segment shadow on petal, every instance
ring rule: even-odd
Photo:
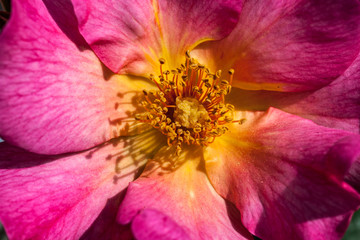
[[[90,48],[81,34],[78,28],[78,21],[75,15],[74,8],[70,0],[59,0],[61,1],[43,0],[44,3],[51,16],[58,26],[63,32],[78,48],[81,51],[90,49]]]
[[[129,225],[121,225],[116,222],[116,217],[119,206],[123,199],[126,193],[126,189],[119,193],[115,196],[108,200],[104,208],[100,214],[90,227],[82,236],[79,240],[100,239],[104,239],[111,240],[122,239],[124,240],[129,239],[133,239],[132,233]]]

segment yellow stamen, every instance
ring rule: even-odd
[[[199,63],[190,56],[190,52],[186,50],[186,60],[179,68],[163,71],[163,67],[166,61],[163,57],[159,59],[161,75],[157,78],[151,73],[150,80],[154,82],[158,88],[158,91],[143,91],[144,95],[144,100],[141,105],[145,108],[145,113],[135,115],[137,121],[148,123],[162,132],[167,138],[168,145],[176,145],[176,154],[180,154],[182,144],[193,144],[206,146],[214,142],[215,138],[220,136],[225,133],[228,129],[225,125],[231,123],[235,123],[244,124],[244,119],[233,121],[235,108],[230,104],[225,104],[225,96],[230,93],[234,72],[233,68],[228,71],[229,76],[229,80],[222,79],[222,71],[218,70],[215,74],[211,73],[205,66]]]

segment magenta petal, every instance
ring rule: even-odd
[[[359,55],[352,65],[338,78],[328,85],[322,88],[312,92],[286,93],[270,91],[247,91],[236,89],[232,90],[235,92],[231,101],[235,102],[237,107],[241,109],[256,110],[265,110],[272,106],[287,112],[298,115],[311,120],[320,125],[328,127],[341,129],[356,133],[360,132],[360,73],[360,57]]]
[[[145,209],[135,216],[131,226],[136,239],[141,240],[151,240],[155,239],[160,240],[176,240],[180,239],[185,240],[190,240],[189,236],[186,233],[183,229],[170,218],[157,210]]]
[[[219,196],[213,189],[208,180],[201,163],[202,155],[201,148],[184,149],[178,158],[175,154],[175,148],[164,148],[155,156],[154,161],[149,162],[141,176],[129,185],[125,198],[120,207],[118,217],[119,223],[124,224],[133,223],[132,229],[140,232],[134,232],[135,236],[141,236],[145,238],[154,234],[161,236],[165,235],[169,232],[169,228],[175,228],[178,234],[182,234],[177,225],[182,228],[191,239],[251,239],[251,235],[242,225],[239,212],[228,205],[226,201]],[[152,220],[161,221],[162,216],[164,216],[164,228],[158,228],[156,224],[146,223],[144,232],[140,231],[138,224],[147,220]],[[160,211],[162,214],[144,212],[137,215],[142,209],[150,209]],[[135,219],[139,222],[134,223]]]
[[[121,105],[117,110],[114,106],[116,102],[128,101],[117,97],[118,90],[125,91],[130,88],[122,81],[116,82],[115,76],[111,78],[111,72],[105,68],[89,48],[77,29],[77,22],[73,12],[71,3],[67,1],[46,1],[46,7],[40,0],[28,1],[14,0],[12,4],[12,14],[0,37],[0,136],[10,143],[34,152],[49,154],[54,154],[84,150],[104,142],[113,137],[113,130],[119,126],[114,126],[112,120],[127,116],[125,112],[129,104]]]
[[[104,208],[108,199],[125,189],[136,173],[137,168],[141,166],[141,161],[136,165],[131,157],[124,157],[120,160],[113,157],[125,151],[123,143],[118,145],[106,144],[85,152],[74,154],[52,156],[33,154],[4,143],[0,143],[0,218],[10,239],[78,239],[90,226]],[[116,173],[117,169],[121,169],[121,175]]]
[[[100,214],[85,233],[81,236],[80,240],[97,240],[101,239],[112,240],[130,240],[134,239],[134,238],[129,225],[120,225],[116,220],[117,213],[119,206],[125,195],[126,191],[125,190],[108,200],[106,205]]]
[[[359,192],[360,192],[360,137],[358,134],[357,136],[353,136],[345,139],[341,142],[339,143],[338,147],[334,148],[331,153],[332,153],[331,157],[338,158],[349,158],[354,160],[354,162],[348,171],[348,172],[345,176],[345,180],[353,187]]]
[[[300,1],[296,0],[285,1],[271,0],[251,0],[245,1],[240,17],[239,23],[232,33],[227,38],[220,42],[207,43],[201,47],[206,50],[202,59],[215,59],[220,68],[227,69],[231,67],[235,68],[235,78],[234,85],[243,89],[256,90],[298,91],[313,90],[325,86],[342,74],[357,56],[360,48],[360,5],[358,0],[323,0],[319,1],[307,0]]]
[[[360,196],[349,185],[344,182],[344,175],[354,160],[351,156],[355,146],[345,145],[341,142],[347,138],[358,136],[347,132],[319,126],[308,120],[272,108],[267,113],[248,113],[244,116],[247,120],[243,125],[230,127],[228,134],[223,136],[210,145],[205,157],[207,173],[211,182],[218,193],[235,204],[241,213],[244,226],[253,234],[263,239],[274,239],[278,240],[287,239],[339,239],[346,229],[350,216],[360,206]]]
[[[310,119],[316,123],[329,127],[341,129],[356,133],[360,133],[360,70],[360,57],[359,55],[352,65],[337,79],[330,84],[312,93],[305,93],[298,96],[289,96],[285,99],[278,99],[274,98],[274,104],[277,100],[280,104],[288,104],[282,108],[284,110],[304,117]]]
[[[152,73],[152,64],[157,63],[160,57],[165,57],[169,61],[174,61],[179,55],[183,55],[186,49],[198,42],[203,40],[224,38],[234,28],[237,22],[242,0],[226,1],[222,0],[210,1],[196,1],[192,0],[182,1],[171,0],[145,1],[127,0],[115,1],[104,1],[94,0],[88,1],[72,0],[79,23],[79,28],[83,36],[100,59],[114,72],[131,72],[137,74]]]
[[[338,141],[328,152],[326,158],[333,162],[338,164],[332,166],[331,172],[338,172],[338,176],[345,176],[351,168],[356,162],[356,160],[360,160],[360,135],[351,135]]]

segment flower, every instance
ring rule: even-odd
[[[0,136],[6,140],[0,144],[0,218],[11,239],[180,239],[251,239],[253,234],[263,239],[339,239],[344,232],[351,216],[360,204],[356,177],[359,140],[359,89],[358,72],[360,41],[360,6],[357,0],[287,1],[265,0],[169,1],[67,1],[13,0],[11,18],[1,34],[0,61]],[[154,98],[146,100],[148,92],[155,91],[167,69],[173,76],[185,74],[184,86],[172,83],[175,88],[163,95],[156,93],[159,102],[151,109],[146,109],[149,119],[143,118],[138,100],[154,102]],[[207,95],[196,95],[192,82],[197,81],[206,65],[212,73],[221,68],[229,81]],[[192,139],[186,144],[185,134],[165,132],[151,119],[163,102],[158,115],[170,119],[168,124],[175,124],[178,118],[185,119],[179,129],[188,130]],[[178,96],[192,91],[191,100],[180,98],[170,100],[169,94]],[[221,133],[208,131],[206,124],[217,130],[215,120],[222,123]],[[219,73],[211,80],[201,82],[212,84],[208,89],[215,89]],[[210,113],[220,103],[225,95],[228,105]],[[167,114],[166,108],[177,107],[173,116]],[[200,135],[208,137],[217,136],[213,143],[209,140],[203,141]],[[232,112],[234,119],[225,117]],[[180,67],[185,60],[189,66]],[[199,120],[191,124],[189,118]],[[206,96],[211,100],[204,104]],[[141,121],[151,123],[144,126]]]

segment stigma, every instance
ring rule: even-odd
[[[234,69],[230,69],[227,74],[227,79],[223,78],[221,69],[212,74],[206,67],[190,56],[188,50],[185,55],[186,61],[175,69],[164,69],[165,59],[159,59],[160,67],[160,75],[156,76],[151,74],[149,78],[157,86],[158,90],[143,90],[143,99],[141,102],[144,112],[135,115],[135,119],[140,122],[147,123],[158,129],[163,134],[167,136],[167,142],[169,146],[176,145],[176,154],[180,154],[183,144],[207,146],[215,141],[215,139],[228,131],[227,124],[239,121],[233,121],[234,115],[234,106],[230,104],[225,104],[225,96],[231,92],[231,85],[234,73]]]

